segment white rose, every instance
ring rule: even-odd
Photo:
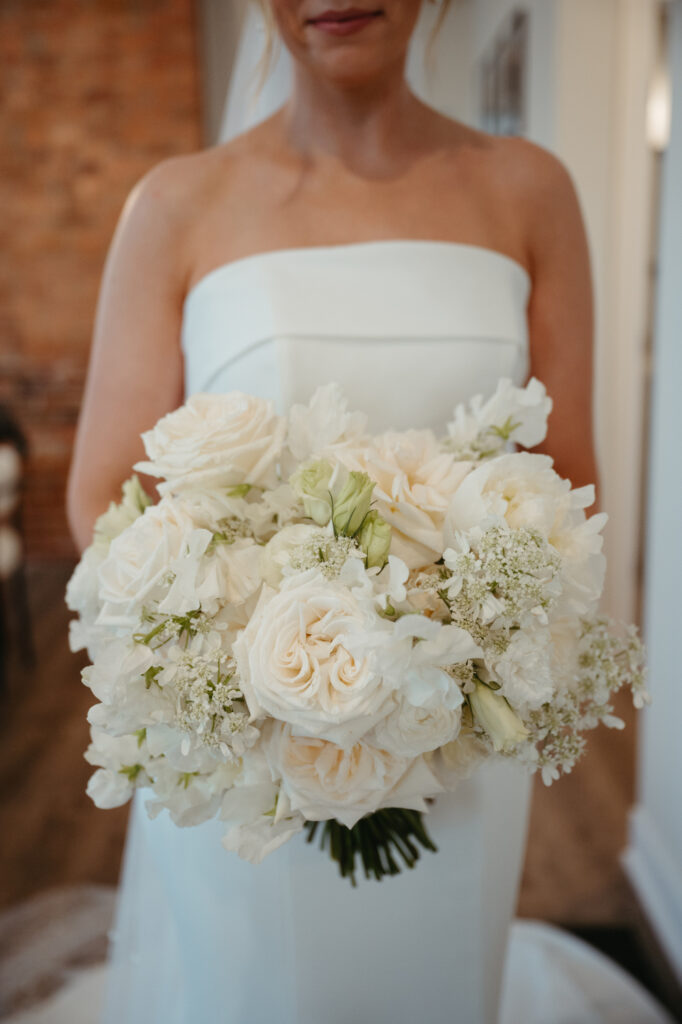
[[[461,720],[461,708],[452,709],[441,707],[432,708],[416,707],[404,699],[390,715],[377,725],[374,732],[374,740],[379,747],[398,756],[415,757],[435,749],[454,740],[459,732]]]
[[[157,486],[160,493],[187,488],[229,488],[248,484],[267,488],[275,485],[277,478],[276,466],[282,447],[285,431],[285,422],[275,414],[272,402],[236,391],[225,394],[198,393],[189,398],[186,404],[161,419],[152,430],[142,435],[149,462],[138,463],[134,468],[151,475],[165,478],[166,482]]]
[[[212,536],[208,531],[195,529],[194,522],[178,504],[169,498],[164,498],[156,505],[151,506],[122,533],[112,541],[107,556],[98,569],[100,597],[104,605],[100,620],[125,623],[127,618],[134,617],[144,603],[163,596],[165,592],[164,580],[175,560],[188,551],[194,538],[205,548]]]
[[[442,529],[450,499],[472,467],[470,463],[457,462],[451,453],[444,452],[430,430],[412,430],[404,432],[388,432],[375,438],[371,444],[340,451],[338,457],[352,470],[365,472],[376,482],[373,504],[379,514],[392,528],[391,551],[413,569],[426,567],[439,559],[444,547]]]
[[[319,738],[293,735],[290,725],[271,723],[263,747],[274,778],[279,778],[292,810],[299,811],[307,820],[326,820],[334,818],[350,828],[363,816],[384,807],[402,807],[425,810],[424,797],[434,795],[443,789],[423,760],[397,757],[364,741],[346,749]]]
[[[372,597],[364,598],[337,580],[328,580],[316,569],[283,579],[279,593],[265,587],[250,621],[233,646],[244,693],[253,718],[267,714],[290,723],[308,734],[324,737],[346,745],[353,743],[371,728],[380,715],[391,688],[376,668],[372,651],[357,657],[348,649],[352,638],[391,628],[391,624],[378,616]]]

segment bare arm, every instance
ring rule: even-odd
[[[593,433],[592,401],[593,393],[593,299],[588,245],[579,203],[569,174],[555,158],[532,147],[532,192],[527,199],[531,205],[528,216],[530,226],[533,285],[529,309],[531,372],[545,384],[553,402],[547,439],[538,449],[553,457],[557,471],[576,487],[598,482]]]
[[[67,512],[72,533],[79,551],[90,542],[95,519],[120,495],[121,484],[131,473],[132,465],[144,455],[140,434],[183,400],[183,364],[179,338],[186,273],[183,265],[181,183],[176,161],[170,160],[159,165],[142,178],[126,201],[107,256],[97,305],[92,349],[67,488]],[[154,493],[151,479],[141,480]]]

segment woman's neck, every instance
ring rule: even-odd
[[[431,112],[411,91],[405,79],[402,66],[393,73],[382,75],[380,80],[351,87],[316,78],[306,68],[295,67],[293,95],[283,110],[283,127],[288,143],[308,159],[330,157],[338,159],[351,169],[369,175],[389,173],[416,154],[423,131],[425,110]]]

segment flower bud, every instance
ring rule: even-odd
[[[493,691],[486,685],[477,681],[475,691],[468,696],[476,724],[482,727],[492,742],[496,751],[508,752],[528,737],[528,732],[520,719],[503,696]]]
[[[296,495],[302,499],[305,511],[319,526],[325,526],[329,522],[331,515],[330,483],[333,475],[333,467],[327,460],[316,460],[302,465],[292,476],[289,482]]]
[[[365,552],[367,569],[377,566],[381,568],[387,563],[391,540],[391,526],[373,509],[366,516],[357,538],[361,549]]]
[[[332,517],[335,533],[343,535],[353,537],[360,529],[369,510],[375,484],[366,473],[352,471],[334,504]]]

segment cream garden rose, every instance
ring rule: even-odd
[[[378,670],[372,651],[356,657],[349,649],[353,638],[371,632],[390,631],[391,625],[379,616],[371,600],[364,600],[340,581],[326,579],[319,570],[312,569],[284,579],[278,592],[265,586],[250,621],[233,646],[243,690],[253,718],[270,715],[294,726],[300,731],[350,746],[374,725],[391,691],[390,684]]]
[[[439,559],[443,549],[442,529],[450,498],[471,469],[470,463],[456,462],[439,444],[433,432],[426,430],[411,430],[403,432],[388,432],[373,439],[372,443],[359,448],[349,448],[340,452],[339,457],[350,469],[367,473],[375,482],[374,505],[379,514],[391,528],[391,551],[412,569],[422,568]]]
[[[383,807],[402,807],[425,810],[424,797],[435,795],[443,789],[423,759],[398,757],[364,740],[346,748],[316,737],[296,735],[291,726],[280,723],[270,723],[264,741],[264,751],[274,778],[279,779],[293,811],[299,811],[308,820],[336,819],[350,828],[363,816]]]
[[[241,487],[246,484],[261,487],[273,487],[277,480],[277,462],[281,452],[285,433],[285,421],[276,415],[272,402],[239,392],[225,394],[196,393],[184,405],[161,419],[153,429],[142,436],[149,461],[138,463],[134,468],[151,475],[166,478],[158,487],[160,493],[175,492],[189,488]]]

